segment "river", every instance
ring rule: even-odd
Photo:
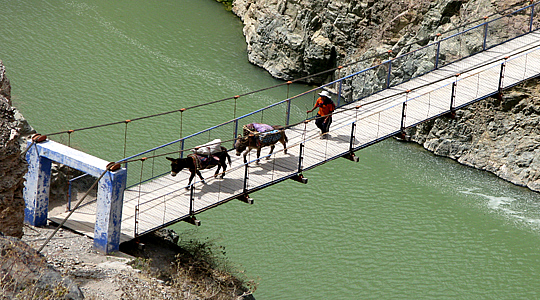
[[[172,226],[184,238],[208,239],[223,246],[231,263],[244,271],[246,276],[257,281],[256,299],[535,299],[540,297],[537,279],[540,275],[540,209],[538,194],[503,181],[490,174],[462,166],[451,160],[434,156],[416,145],[387,140],[357,152],[360,160],[357,164],[344,159],[332,161],[305,173],[308,185],[287,181],[249,195],[256,201],[252,206],[236,200],[198,215],[203,225],[196,227],[183,223]],[[49,133],[149,115],[245,93],[281,83],[248,62],[241,21],[213,0],[107,1],[76,0],[10,1],[3,0],[1,6],[0,56],[12,85],[12,100],[39,133]],[[155,122],[161,130],[139,125],[129,128],[139,142],[128,153],[169,141],[231,118],[230,111],[202,109],[183,122],[183,132],[179,133],[174,118]],[[123,131],[111,130],[110,136],[98,135],[93,131],[54,138],[108,160],[124,157],[115,141],[123,138]],[[283,99],[288,91],[279,88],[250,98],[234,113],[238,115]],[[290,93],[299,92],[310,87],[293,84]]]

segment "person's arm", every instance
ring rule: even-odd
[[[319,106],[319,100],[317,100],[313,108],[312,109],[307,111],[307,113],[310,113],[314,110]]]

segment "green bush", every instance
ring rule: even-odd
[[[225,6],[225,7],[227,11],[231,11],[232,9],[232,5],[233,1],[231,0],[216,0],[221,3]]]

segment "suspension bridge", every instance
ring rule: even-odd
[[[443,115],[454,116],[456,110],[491,96],[501,95],[502,91],[540,74],[540,19],[535,11],[535,3],[489,22],[485,20],[416,49],[355,72],[303,93],[202,131],[123,159],[113,164],[70,149],[53,141],[33,142],[27,154],[32,181],[25,192],[27,223],[41,225],[47,218],[43,192],[39,192],[41,186],[47,186],[48,176],[31,170],[44,168],[37,164],[43,158],[64,163],[101,179],[97,196],[76,209],[47,219],[94,238],[96,247],[106,253],[117,250],[119,244],[181,221],[200,224],[195,215],[235,199],[253,204],[249,194],[288,179],[306,183],[303,172],[340,157],[356,160],[355,152],[390,137],[402,136],[406,129]],[[187,185],[190,173],[185,171],[172,178],[166,164],[152,171],[150,176],[142,176],[149,172],[145,163],[155,158],[165,161],[165,156],[184,155],[188,150],[219,137],[230,150],[232,163],[222,179],[213,178],[214,169],[201,171],[206,183],[196,180],[192,185]],[[263,123],[271,112],[285,117],[287,141],[287,154],[278,142],[274,154],[266,155],[268,148],[263,148],[260,160],[251,155],[245,164],[241,156],[235,156],[232,144],[242,125],[256,122]],[[337,106],[329,133],[322,138],[312,118],[299,118],[292,113],[297,102],[323,90],[331,91]],[[349,86],[370,86],[351,93],[345,92]],[[137,178],[131,186],[126,185],[128,175]],[[506,31],[508,24],[512,24],[513,34]]]

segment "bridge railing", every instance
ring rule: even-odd
[[[391,57],[392,53],[388,53],[388,59],[382,62],[377,63],[382,57],[375,58],[376,65],[356,73],[344,82],[345,85],[359,87],[353,94],[348,96],[349,102],[358,100],[391,87],[398,85],[411,79],[420,76],[437,69],[447,64],[452,63],[498,45],[502,43],[536,30],[540,27],[540,17],[537,2],[528,6],[500,17],[465,28],[458,27],[455,31],[450,31],[441,36],[435,41],[424,46],[417,44],[410,45],[401,51],[410,51],[406,53],[400,53],[395,57]]]
[[[482,23],[474,24],[468,29],[459,28],[456,32],[450,31],[440,36],[438,40],[424,46],[416,45],[416,49],[412,49],[413,45],[409,45],[411,51],[392,58],[391,53],[387,53],[386,60],[373,66],[348,75],[326,84],[244,115],[196,133],[126,158],[120,161],[132,160],[138,157],[150,156],[154,157],[171,153],[171,156],[183,157],[192,148],[218,138],[224,141],[224,146],[231,149],[236,136],[242,133],[242,126],[253,122],[286,126],[300,122],[306,119],[312,118],[314,114],[308,115],[305,111],[312,108],[319,92],[325,89],[334,93],[333,99],[338,107],[361,100],[371,95],[442,67],[447,64],[455,62],[489,48],[537,29],[540,27],[540,7],[536,2],[528,6],[500,17]],[[153,159],[154,164],[152,168],[142,172],[135,170],[135,174],[128,169],[130,183],[135,184],[140,181],[145,181],[167,173],[169,167],[166,161]],[[353,93],[346,92],[352,90],[351,86],[355,87]],[[386,57],[380,56],[375,59],[379,60]]]
[[[109,160],[114,161],[127,157],[132,157],[137,153],[154,146],[168,142],[174,138],[180,139],[186,136],[185,132],[197,132],[216,123],[225,122],[252,110],[244,103],[272,103],[277,91],[271,95],[263,93],[267,90],[281,87],[288,103],[278,107],[266,107],[264,114],[269,123],[283,125],[295,123],[288,118],[296,119],[298,112],[301,116],[308,105],[316,99],[316,93],[311,93],[311,98],[306,96],[304,101],[289,98],[289,84],[295,82],[303,82],[312,77],[345,77],[325,87],[333,92],[338,106],[360,100],[368,96],[411,79],[478,52],[483,49],[487,49],[507,40],[537,29],[540,23],[538,1],[513,12],[509,9],[470,23],[464,24],[435,36],[396,47],[393,52],[379,53],[323,72],[255,91],[188,107],[185,111],[179,106],[177,110],[98,125],[46,134],[59,142],[72,146],[101,157],[104,149],[91,141],[97,137],[107,137]],[[199,117],[211,111],[216,112],[215,120]],[[148,135],[153,135],[152,145],[144,145],[141,141],[147,141]],[[232,135],[228,132],[224,135],[228,138]],[[266,115],[276,114],[272,119]]]
[[[268,148],[263,148],[263,154],[258,160],[251,153],[247,163],[237,163],[227,170],[224,180],[216,180],[211,176],[214,170],[202,172],[206,179],[205,186],[197,179],[192,185],[186,186],[187,182],[176,182],[167,187],[171,190],[163,195],[145,200],[135,206],[137,223],[135,235],[139,235],[155,228],[155,217],[161,218],[164,227],[188,216],[192,216],[212,207],[263,188],[269,185],[294,177],[303,172],[335,158],[351,155],[356,151],[384,139],[403,133],[405,129],[415,126],[422,122],[438,117],[497,93],[502,89],[510,87],[540,73],[537,67],[540,63],[540,49],[536,47],[513,56],[476,67],[465,74],[451,75],[439,81],[436,88],[427,90],[420,86],[387,98],[374,96],[361,105],[350,104],[343,106],[335,112],[333,124],[327,138],[321,142],[318,130],[311,120],[295,123],[286,131],[289,141],[286,155],[279,142],[273,154],[265,154]],[[255,121],[265,123],[265,110],[260,110],[208,130],[238,130],[236,124]],[[164,205],[174,198],[184,197],[186,205],[180,209],[181,213]],[[293,99],[311,99],[320,88]],[[289,100],[272,106],[278,111],[287,108]],[[213,137],[210,133],[205,132],[201,136]],[[198,143],[202,140],[194,140],[189,143]]]

